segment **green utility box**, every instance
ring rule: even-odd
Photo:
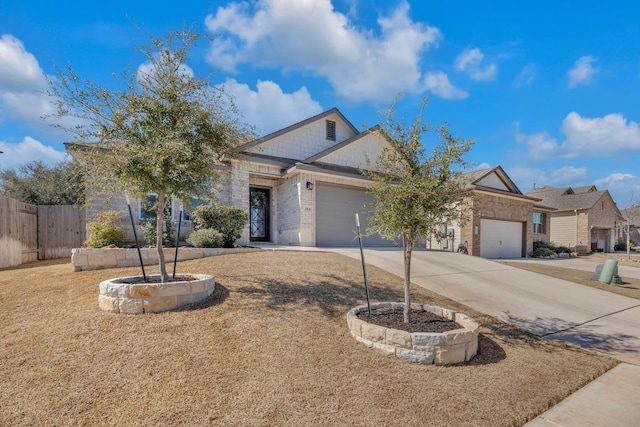
[[[597,281],[601,283],[610,284],[616,284],[620,285],[624,283],[618,274],[617,265],[619,261],[610,259],[605,261],[605,263],[597,265],[595,274],[591,278],[592,281]]]

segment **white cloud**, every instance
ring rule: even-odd
[[[640,150],[640,128],[636,122],[630,122],[621,114],[608,114],[603,117],[585,118],[574,112],[570,112],[562,122],[561,131],[567,138],[560,148],[563,156],[568,157],[609,157],[632,150]]]
[[[516,77],[514,81],[514,87],[517,89],[527,86],[531,86],[535,80],[537,76],[537,68],[535,64],[531,63],[524,66],[520,71]]]
[[[69,158],[66,152],[56,150],[52,147],[43,144],[31,137],[27,136],[19,143],[11,143],[0,141],[0,149],[3,153],[0,156],[0,169],[12,169],[35,160],[39,160],[48,165],[54,165]]]
[[[591,65],[597,60],[594,57],[586,55],[581,57],[575,61],[575,67],[568,71],[567,75],[569,79],[568,86],[572,88],[578,85],[584,85],[593,81],[593,77],[597,74],[598,70]]]
[[[627,173],[613,173],[606,177],[595,180],[594,183],[599,190],[609,190],[614,200],[618,205],[621,210],[629,206],[636,205],[640,202],[640,177]]]
[[[46,86],[46,81],[45,76],[36,59],[31,53],[27,52],[23,44],[20,40],[9,34],[5,34],[0,37],[0,70],[0,90],[5,91],[21,91],[26,89],[43,88]]]
[[[436,95],[446,99],[462,99],[468,97],[468,93],[461,89],[457,88],[451,84],[446,74],[442,72],[437,72],[435,73],[427,73],[424,77],[423,84],[426,89]]]
[[[409,16],[409,5],[405,0],[388,16],[381,16],[378,20],[379,32],[358,28],[351,24],[348,17],[334,10],[330,0],[303,1],[295,0],[263,0],[251,5],[247,3],[231,3],[206,18],[207,29],[215,35],[207,57],[208,62],[228,72],[235,71],[237,64],[248,63],[258,67],[275,67],[303,72],[310,72],[329,81],[338,95],[351,102],[369,102],[388,101],[399,91],[418,92],[424,89],[422,82],[424,78],[420,63],[424,52],[436,45],[442,37],[440,30],[420,22],[414,22]]]
[[[271,81],[258,81],[254,92],[248,85],[239,83],[234,79],[228,79],[224,84],[225,92],[233,97],[236,104],[243,115],[244,120],[255,125],[260,134],[266,134],[297,122],[322,112],[322,107],[318,102],[312,99],[308,91],[304,86],[294,92],[284,93],[279,85]]]
[[[524,192],[529,191],[535,187],[541,187],[546,185],[558,187],[582,185],[586,179],[587,173],[587,169],[583,167],[575,167],[569,165],[554,169],[548,169],[534,168],[525,164],[519,164],[509,168],[507,172],[519,188]]]
[[[497,73],[497,66],[494,62],[483,66],[482,63],[485,56],[479,48],[474,48],[472,49],[465,49],[462,53],[458,55],[454,63],[455,70],[461,73],[466,73],[472,80],[479,81],[487,81],[493,79]]]
[[[544,132],[532,134],[526,134],[521,132],[519,122],[514,122],[515,134],[515,138],[517,143],[526,145],[529,159],[536,161],[542,161],[552,159],[556,154],[558,149],[558,145],[556,140],[548,134]]]
[[[147,62],[140,65],[137,70],[136,78],[138,82],[144,79],[155,79],[155,71],[154,64],[150,62]],[[194,73],[192,68],[185,64],[180,64],[177,74],[189,78],[194,78]]]
[[[46,91],[48,77],[40,67],[36,58],[26,50],[22,42],[13,36],[5,34],[0,39],[0,117],[26,122],[31,126],[42,130],[53,135],[60,135],[60,132],[50,127],[48,122],[43,121],[42,117],[55,113],[55,107]]]
[[[514,123],[516,143],[526,144],[529,159],[536,161],[542,161],[551,159],[555,157],[574,158],[593,157],[610,157],[634,151],[640,151],[640,126],[635,122],[629,122],[622,114],[616,113],[594,118],[586,118],[575,112],[571,112],[564,119],[560,129],[565,138],[561,143],[546,132],[531,134],[526,134],[520,131],[519,123]]]
[[[570,185],[577,183],[584,182],[587,175],[587,169],[584,167],[566,166],[547,172],[543,175],[548,182],[555,186]]]

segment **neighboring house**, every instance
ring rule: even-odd
[[[618,239],[619,231],[623,224],[623,218],[621,213],[607,190],[599,191],[595,186],[554,188],[546,186],[532,190],[526,195],[540,199],[540,203],[536,205],[534,215],[541,215],[544,219],[544,223],[549,225],[538,237],[556,245],[569,247],[579,253],[587,253],[595,251],[612,252]]]
[[[468,202],[463,206],[467,220],[463,226],[456,224],[443,225],[438,236],[432,236],[427,242],[427,248],[456,251],[461,243],[466,245],[469,254],[489,258],[518,258],[526,256],[532,252],[533,236],[532,220],[534,203],[540,200],[523,194],[501,167],[497,166],[468,173],[462,177],[468,182],[466,187],[469,192]]]
[[[626,221],[620,226],[618,233],[618,239],[621,241],[626,243],[627,224],[626,220],[629,221],[629,231],[630,242],[632,246],[640,244],[640,206],[633,206],[635,207],[628,208],[621,211],[622,214]]]

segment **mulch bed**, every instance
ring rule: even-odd
[[[415,332],[427,332],[440,333],[461,328],[462,327],[455,322],[427,311],[419,310],[412,310],[411,319],[410,323],[405,323],[403,310],[397,309],[384,308],[372,310],[371,317],[367,311],[358,313],[357,317],[362,320],[376,325],[400,330],[412,333]]]
[[[158,283],[162,283],[161,277],[157,276],[153,276],[147,275],[146,280],[143,276],[139,276],[129,277],[115,280],[113,281],[117,283],[128,284],[140,284],[149,283],[153,284]],[[197,280],[196,278],[190,275],[177,275],[174,279],[170,276],[166,283],[178,282],[191,281]]]

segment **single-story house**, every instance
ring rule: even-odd
[[[518,258],[527,256],[532,252],[533,238],[532,218],[534,204],[540,200],[522,193],[503,169],[499,166],[466,173],[463,177],[467,183],[466,188],[469,193],[469,198],[463,207],[467,221],[461,227],[458,223],[444,224],[437,236],[430,236],[427,240],[427,248],[457,251],[460,244],[465,245],[469,254],[489,258]]]
[[[539,237],[556,245],[569,247],[579,253],[587,253],[597,251],[612,252],[618,240],[619,231],[624,222],[624,218],[607,190],[599,190],[593,185],[588,186],[556,188],[547,186],[538,188],[526,193],[529,196],[540,199],[533,213],[539,218],[539,222],[546,225]]]

